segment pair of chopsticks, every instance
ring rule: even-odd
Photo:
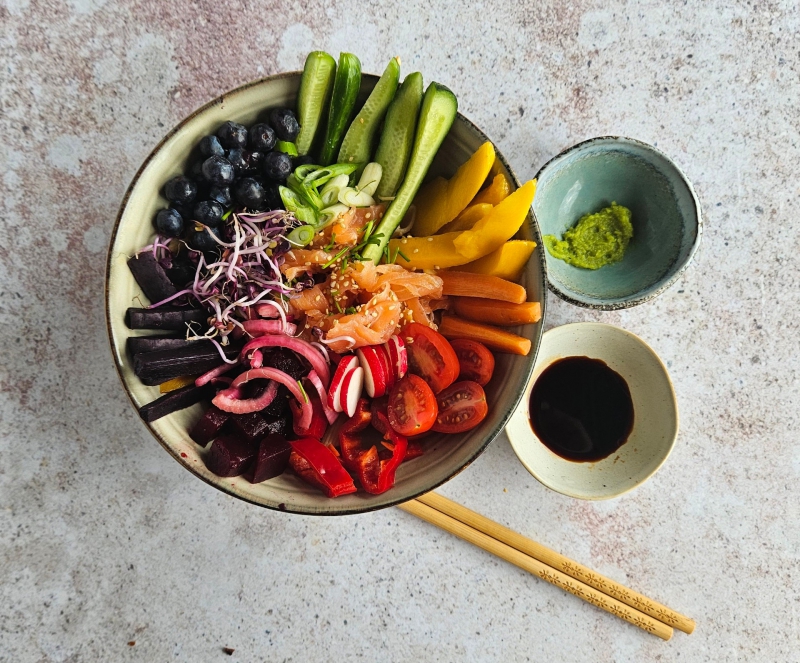
[[[398,504],[399,508],[449,532],[499,557],[664,640],[670,640],[674,627],[688,634],[694,630],[695,622],[665,606],[615,582],[564,556],[432,491],[406,503]]]

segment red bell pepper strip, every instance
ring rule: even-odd
[[[294,452],[290,457],[290,463],[300,476],[311,484],[321,488],[329,497],[335,497],[356,492],[357,489],[351,477],[330,449],[314,438],[308,437],[289,442]],[[301,458],[305,463],[299,462]],[[313,472],[309,473],[309,467]]]
[[[408,442],[407,438],[395,432],[390,425],[387,417],[382,412],[377,411],[373,420],[373,424],[384,436],[391,444],[392,455],[389,459],[380,461],[381,466],[377,493],[382,493],[394,486],[396,470],[406,457],[408,446]]]
[[[289,404],[293,417],[293,431],[299,437],[312,437],[321,441],[328,427],[328,422],[324,412],[320,398],[310,397],[312,409],[311,424],[306,428],[301,427],[302,413],[302,408],[294,401],[290,399]]]
[[[343,425],[339,433],[340,448],[345,466],[356,474],[365,491],[372,494],[379,494],[388,490],[394,485],[396,469],[404,458],[407,448],[407,440],[392,429],[383,413],[375,410],[371,412],[366,399],[361,399],[358,404],[354,416]],[[360,433],[372,422],[390,444],[392,453],[389,459],[381,460],[375,444],[366,450],[362,444]]]
[[[344,466],[353,473],[367,492],[372,492],[369,487],[377,487],[380,470],[380,464],[376,447],[365,450],[361,443],[361,433],[369,425],[371,418],[368,401],[362,398],[358,402],[354,415],[340,427],[339,434],[340,450]]]

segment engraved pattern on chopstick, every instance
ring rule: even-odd
[[[565,560],[561,565],[561,570],[568,575],[589,585],[600,591],[649,615],[668,625],[674,626],[680,624],[680,619],[671,611],[655,604],[647,599],[629,590],[623,586],[608,582],[601,576],[590,571],[585,571],[581,565]],[[623,616],[615,611],[611,610],[618,616]]]
[[[548,582],[583,599],[592,604],[618,617],[626,620],[651,633],[655,633],[656,629],[652,622],[643,616],[636,615],[626,607],[609,601],[598,592],[585,591],[582,587],[567,580],[563,580],[557,575],[542,568],[538,573],[539,577]]]
[[[675,614],[668,610],[659,607],[656,611],[659,620],[674,626],[678,624],[680,621]]]

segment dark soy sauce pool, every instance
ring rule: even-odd
[[[531,393],[529,413],[534,433],[551,451],[568,460],[578,462],[590,462],[604,459],[622,446],[627,440],[633,427],[634,413],[630,391],[624,379],[601,360],[584,357],[569,357],[555,361],[544,370],[535,383]]]

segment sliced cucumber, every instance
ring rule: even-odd
[[[338,156],[338,163],[355,163],[360,165],[355,174],[356,181],[365,166],[370,160],[375,148],[376,136],[381,123],[395,95],[398,85],[400,70],[399,58],[393,57],[389,63],[365,103],[352,122],[344,138]]]
[[[306,60],[299,90],[297,103],[300,131],[296,139],[296,146],[299,154],[304,155],[310,152],[314,143],[321,122],[328,110],[336,71],[336,63],[333,57],[323,51],[314,51],[309,54]]]
[[[394,199],[390,204],[375,232],[381,235],[378,243],[366,247],[363,253],[364,258],[378,264],[391,237],[405,215],[425,176],[439,148],[454,122],[457,112],[457,100],[454,94],[445,86],[432,82],[426,90],[422,103],[412,153],[404,180]]]
[[[389,198],[395,195],[401,183],[407,167],[412,150],[423,93],[423,79],[421,73],[415,72],[405,78],[388,110],[375,159],[382,166],[383,175],[376,193],[378,198]]]
[[[325,137],[320,156],[321,165],[329,165],[337,154],[346,130],[350,122],[361,84],[361,65],[359,60],[355,55],[348,53],[340,53],[338,68],[336,72]]]

